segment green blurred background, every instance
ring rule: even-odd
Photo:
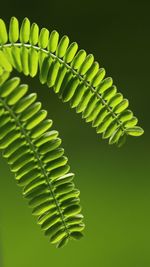
[[[54,128],[60,131],[60,135],[63,140],[63,146],[69,159],[72,171],[76,173],[75,181],[76,185],[81,191],[81,202],[86,223],[85,238],[78,242],[72,241],[63,250],[58,250],[47,242],[31,214],[31,210],[27,208],[27,203],[22,198],[20,190],[16,185],[14,178],[4,160],[0,159],[0,267],[43,267],[48,266],[77,267],[150,267],[150,164],[149,160],[150,148],[149,136],[150,132],[148,107],[150,94],[149,72],[150,54],[150,19],[149,12],[150,8],[149,1],[88,1],[58,1],[23,1],[2,1],[0,9],[0,16],[8,23],[11,16],[15,15],[21,21],[26,15],[32,22],[36,22],[42,27],[46,27],[51,30],[56,29],[62,34],[67,34],[71,41],[77,41],[80,48],[84,48],[89,53],[93,53],[100,65],[106,68],[107,76],[112,76],[117,87],[130,101],[130,107],[139,119],[139,123],[145,130],[145,134],[139,138],[129,138],[127,144],[121,149],[111,146],[102,140],[89,125],[84,123],[79,115],[75,114],[74,110],[70,110],[68,105],[62,104],[55,94],[45,86],[41,86],[37,80],[33,80],[23,77],[23,81],[28,81],[32,87],[31,91],[38,91],[40,99],[43,103],[43,107],[49,110],[49,116],[54,122]]]

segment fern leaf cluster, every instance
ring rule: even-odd
[[[24,19],[20,27],[18,20],[13,16],[10,21],[9,29],[7,33],[6,25],[3,20],[0,20],[0,47],[1,51],[0,56],[0,60],[5,55],[8,61],[7,65],[9,71],[12,67],[25,74],[34,77],[37,73],[42,84],[46,83],[49,88],[53,87],[55,93],[57,93],[63,102],[70,102],[71,108],[75,108],[77,113],[82,113],[82,118],[87,122],[92,123],[92,127],[95,127],[98,134],[102,134],[103,139],[109,139],[110,144],[116,143],[119,147],[124,143],[127,135],[139,136],[144,132],[137,124],[138,120],[128,108],[129,103],[117,89],[110,77],[105,77],[105,69],[100,67],[99,66],[98,62],[94,61],[94,56],[91,54],[87,55],[84,49],[78,50],[77,42],[74,42],[69,45],[69,39],[66,35],[59,39],[59,34],[55,30],[50,33],[46,28],[39,29],[38,25],[34,22],[31,26],[28,18]]]
[[[112,78],[106,76],[105,69],[99,66],[98,62],[94,61],[94,56],[91,54],[87,55],[84,49],[79,50],[76,42],[69,43],[69,39],[66,35],[61,38],[56,30],[50,32],[45,28],[39,29],[38,25],[34,22],[31,26],[29,19],[25,18],[20,26],[17,18],[12,17],[10,23],[8,31],[4,21],[0,18],[0,148],[3,152],[3,157],[6,158],[12,172],[14,171],[17,184],[23,187],[23,196],[28,199],[29,204],[32,208],[33,215],[37,216],[37,220],[45,234],[57,247],[61,247],[65,245],[70,238],[80,239],[84,228],[83,217],[80,213],[81,209],[79,196],[80,192],[75,187],[73,180],[74,174],[69,172],[70,168],[68,164],[68,159],[64,154],[64,150],[61,146],[61,140],[58,136],[58,132],[51,129],[53,120],[47,119],[47,112],[41,108],[41,103],[36,101],[36,94],[27,94],[28,86],[24,84],[20,84],[20,79],[16,77],[11,79],[9,76],[13,69],[26,75],[33,77],[38,76],[41,83],[45,84],[55,92],[63,102],[69,102],[71,107],[76,109],[76,113],[82,113],[82,117],[86,122],[90,122],[98,134],[102,134],[102,139],[109,139],[109,144],[116,144],[120,146],[124,143],[127,135],[136,136],[143,134],[143,129],[137,125],[138,120],[128,108],[129,103],[117,89],[113,82]]]

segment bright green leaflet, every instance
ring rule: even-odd
[[[124,144],[127,136],[139,136],[143,134],[143,129],[137,125],[138,120],[128,108],[129,103],[117,89],[110,77],[105,77],[105,69],[99,67],[92,54],[87,55],[84,49],[79,50],[76,42],[69,44],[69,39],[66,35],[59,39],[59,34],[55,30],[50,33],[45,27],[40,30],[36,22],[31,25],[28,18],[24,19],[20,27],[17,18],[12,17],[10,21],[9,30],[7,30],[4,20],[0,19],[0,149],[3,150],[3,155],[7,160],[12,172],[14,172],[18,184],[23,187],[23,195],[29,200],[29,204],[33,209],[33,215],[38,216],[38,222],[49,238],[51,243],[55,243],[58,248],[64,246],[70,238],[80,239],[84,228],[83,217],[80,213],[81,209],[79,195],[79,190],[76,189],[73,182],[73,174],[68,172],[70,168],[67,163],[68,159],[64,155],[64,150],[60,146],[61,140],[58,136],[58,132],[50,129],[52,125],[52,121],[46,118],[48,113],[44,110],[41,110],[41,103],[36,101],[36,94],[27,94],[28,86],[20,83],[20,78],[9,78],[13,68],[23,73],[32,77],[38,75],[41,83],[53,88],[63,102],[70,102],[71,108],[75,108],[77,113],[82,113],[82,117],[87,122],[91,122],[97,133],[102,135],[102,139],[108,139],[110,144],[115,144],[120,147]]]

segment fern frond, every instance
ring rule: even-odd
[[[71,237],[78,239],[82,236],[82,231],[84,228],[83,217],[80,213],[81,209],[79,202],[79,192],[75,187],[73,181],[73,174],[68,172],[70,168],[67,163],[68,159],[64,155],[64,151],[60,146],[61,140],[58,136],[58,132],[50,129],[52,125],[52,121],[47,119],[47,112],[41,109],[41,102],[36,102],[36,94],[31,94],[26,96],[28,89],[28,85],[20,85],[20,78],[15,78],[9,79],[10,73],[14,69],[32,77],[38,76],[41,83],[45,84],[55,92],[63,102],[69,102],[71,107],[76,109],[76,113],[82,113],[82,117],[86,122],[90,122],[98,134],[102,134],[102,139],[109,139],[109,144],[116,144],[120,147],[125,141],[127,135],[136,136],[143,134],[143,129],[137,125],[138,120],[128,108],[128,100],[123,98],[122,94],[118,92],[111,77],[105,77],[106,73],[104,68],[99,67],[92,54],[87,55],[85,49],[78,50],[78,46],[76,42],[69,44],[69,39],[66,35],[59,39],[59,33],[55,30],[50,33],[45,27],[40,30],[36,22],[31,25],[28,18],[24,19],[20,27],[17,18],[12,17],[10,23],[8,31],[4,21],[0,18],[0,149],[3,150],[3,155],[7,160],[12,172],[14,172],[18,185],[23,186],[23,196],[28,199],[29,203],[33,210],[33,215],[38,216],[38,221],[47,236],[49,236],[51,243],[56,243],[58,247],[64,246]]]
[[[32,214],[38,217],[38,222],[49,238],[51,243],[53,243],[60,247],[66,244],[70,237],[77,238],[77,239],[82,236],[82,231],[84,228],[83,217],[80,213],[81,209],[79,196],[80,192],[75,187],[73,181],[74,174],[69,172],[70,166],[67,164],[68,160],[66,156],[64,156],[64,149],[60,147],[61,143],[61,140],[58,136],[58,132],[54,130],[51,130],[52,120],[47,119],[47,113],[45,110],[41,110],[41,102],[35,102],[37,95],[34,93],[27,95],[28,86],[24,84],[20,84],[20,79],[16,77],[2,82],[0,86],[0,148],[3,152],[3,157],[6,158],[12,172],[14,171],[17,184],[23,187],[23,196],[28,199],[29,204],[32,208]]]
[[[71,108],[76,108],[76,113],[82,113],[82,117],[87,122],[92,122],[92,127],[96,127],[96,133],[101,134],[103,139],[109,139],[109,144],[115,143],[120,147],[124,141],[127,135],[138,136],[143,134],[143,129],[137,126],[137,120],[136,118],[128,107],[129,103],[127,99],[124,99],[122,94],[117,92],[117,88],[113,84],[113,80],[109,77],[105,77],[105,68],[100,68],[98,63],[94,61],[94,56],[91,54],[87,55],[84,49],[78,50],[77,42],[74,42],[69,45],[69,39],[66,35],[59,39],[59,34],[55,30],[50,33],[46,28],[39,29],[38,25],[34,22],[30,27],[30,22],[28,18],[24,19],[20,27],[18,21],[15,17],[11,17],[9,28],[9,33],[7,33],[6,26],[2,18],[0,21],[0,51],[1,49],[0,60],[5,55],[8,60],[8,68],[10,72],[11,66],[26,75],[33,77],[38,73],[40,81],[43,84],[47,83],[48,87],[53,87],[55,93],[57,93],[63,102],[70,102]]]

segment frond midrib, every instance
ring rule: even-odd
[[[81,81],[82,81],[85,86],[91,90],[102,103],[105,107],[106,109],[116,121],[119,126],[118,128],[120,128],[125,134],[126,130],[122,123],[118,118],[118,116],[117,114],[113,112],[112,108],[107,104],[106,100],[102,98],[101,94],[99,94],[96,90],[89,82],[85,80],[83,76],[81,75],[67,63],[62,59],[60,58],[56,55],[49,51],[38,46],[32,45],[28,43],[24,43],[18,42],[16,43],[9,43],[1,45],[0,44],[0,49],[2,49],[6,47],[14,47],[12,46],[20,47],[33,48],[38,51],[41,51],[45,53],[51,57],[55,59],[56,59],[68,69]]]
[[[10,116],[14,119],[16,124],[19,128],[21,133],[24,135],[26,140],[29,145],[30,149],[33,153],[35,158],[37,161],[40,168],[41,172],[43,175],[48,186],[49,190],[50,197],[51,196],[52,196],[55,203],[56,209],[57,209],[63,224],[66,232],[69,237],[70,235],[70,234],[67,226],[65,222],[64,216],[62,212],[58,202],[52,189],[52,186],[49,180],[46,169],[45,168],[43,165],[38,152],[30,137],[27,133],[26,130],[21,124],[18,118],[15,114],[13,110],[7,104],[5,100],[3,100],[0,96],[0,101],[5,109],[9,112]]]

